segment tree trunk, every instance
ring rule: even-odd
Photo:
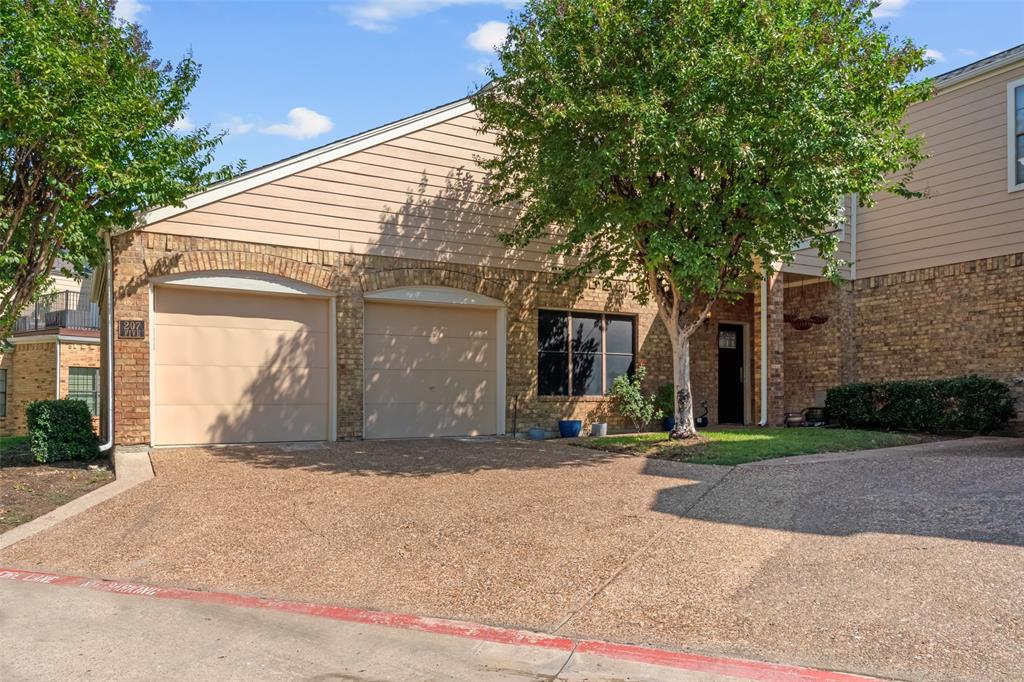
[[[669,435],[671,439],[684,439],[696,435],[693,410],[693,402],[690,387],[690,338],[682,329],[668,329],[672,347],[673,366],[674,400],[674,413],[675,425]]]

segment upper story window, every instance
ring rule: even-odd
[[[538,315],[538,394],[544,396],[603,396],[609,391],[615,378],[633,371],[635,347],[635,319],[629,316],[549,310],[539,310]]]
[[[1009,174],[1008,181],[1010,191],[1014,191],[1024,189],[1024,78],[1010,83],[1008,87],[1008,136]]]

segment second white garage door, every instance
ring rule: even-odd
[[[497,317],[494,309],[366,302],[365,311],[364,342],[364,372],[365,438],[386,438],[448,436],[493,434],[497,433],[498,366]]]
[[[329,303],[322,298],[257,294],[183,286],[158,286],[154,288],[153,317],[153,441],[154,445],[323,440],[328,439],[330,371]]]

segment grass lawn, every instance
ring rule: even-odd
[[[593,449],[628,453],[702,464],[733,465],[755,461],[796,455],[860,450],[895,446],[920,442],[924,439],[916,435],[862,430],[824,428],[745,427],[741,428],[701,430],[699,439],[684,441],[670,441],[665,432],[631,434],[579,439],[571,444]]]
[[[0,436],[0,455],[8,454],[17,451],[21,451],[27,449],[28,445],[28,436]]]

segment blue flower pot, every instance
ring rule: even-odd
[[[566,438],[574,438],[579,437],[582,427],[582,420],[559,420],[559,432],[561,437]]]
[[[675,425],[675,420],[674,416],[668,416],[664,418],[663,425],[664,430],[670,432],[674,429]]]

